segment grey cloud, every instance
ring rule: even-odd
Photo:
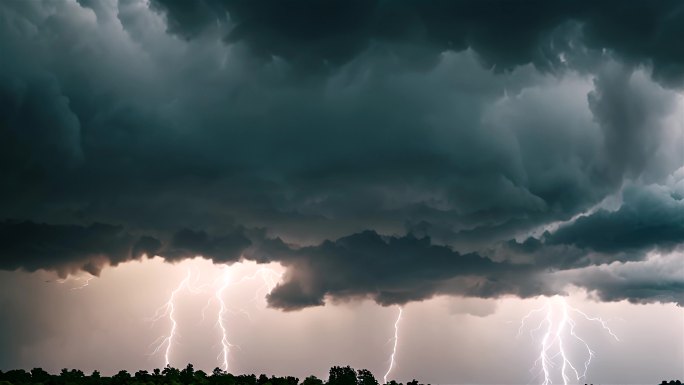
[[[571,284],[585,288],[600,301],[614,301],[627,300],[633,303],[672,302],[684,307],[684,265],[681,258],[681,251],[664,255],[654,254],[643,261],[622,263],[616,262],[611,264],[564,271],[553,274],[549,278],[557,283]]]
[[[432,244],[429,238],[382,236],[373,231],[366,231],[314,246],[298,246],[284,243],[278,238],[268,238],[263,230],[238,230],[218,236],[211,236],[207,232],[184,229],[174,233],[167,245],[150,236],[132,236],[121,227],[97,223],[89,226],[65,225],[50,225],[41,223],[4,221],[0,227],[0,268],[7,270],[21,269],[31,271],[40,269],[57,271],[62,276],[82,270],[97,276],[103,267],[149,256],[159,255],[171,262],[200,255],[217,263],[231,264],[242,259],[254,260],[260,263],[279,262],[287,268],[286,276],[267,297],[271,306],[288,310],[323,304],[328,297],[333,300],[347,300],[357,298],[370,298],[383,305],[426,299],[438,294],[456,294],[488,298],[508,294],[528,296],[540,294],[539,288],[532,288],[534,267],[493,261],[473,253],[462,255],[446,246]]]
[[[589,105],[595,118],[603,129],[604,157],[599,167],[605,169],[602,176],[620,182],[624,176],[639,177],[660,145],[661,131],[663,126],[662,120],[669,116],[676,107],[674,98],[672,94],[645,79],[643,73],[636,72],[617,63],[610,63],[600,70],[594,81],[595,88],[588,96]]]
[[[532,275],[536,269],[529,265],[515,265],[505,262],[496,262],[476,254],[461,254],[448,247],[433,244],[429,238],[382,236],[372,231],[366,231],[331,241],[326,241],[316,246],[309,246],[290,250],[294,257],[281,261],[288,269],[284,278],[268,296],[269,305],[291,311],[313,305],[323,305],[326,298],[334,300],[345,300],[357,298],[370,298],[383,305],[397,304],[426,299],[438,294],[456,294],[489,298],[507,294],[515,294],[525,296],[541,294],[537,288],[530,290],[521,286],[534,286]]]
[[[656,247],[666,249],[671,248],[684,242],[684,201],[673,194],[671,190],[663,186],[654,185],[645,187],[629,186],[623,191],[623,204],[618,210],[614,211],[599,210],[592,214],[580,217],[572,223],[561,227],[556,231],[546,237],[546,242],[552,244],[574,245],[581,248],[586,248],[605,253],[614,253],[622,251],[650,249]]]
[[[676,193],[682,186],[675,178],[670,185],[627,186],[622,193],[622,203],[618,209],[611,211],[600,209],[562,225],[556,231],[544,233],[540,238],[528,238],[522,242],[508,241],[490,255],[495,259],[506,258],[523,263],[533,263],[541,270],[548,269],[549,274],[543,279],[556,282],[550,286],[556,290],[564,285],[571,283],[597,293],[598,299],[610,301],[626,299],[634,302],[673,301],[682,304],[681,288],[684,283],[684,276],[681,270],[681,245],[684,241],[684,207],[682,199]],[[653,253],[668,255],[665,266],[658,257],[650,257]]]
[[[202,0],[192,1],[154,0],[153,4],[165,13],[170,31],[190,39],[221,22],[230,25],[226,40],[230,42],[244,42],[259,54],[267,57],[280,56],[291,62],[322,67],[336,66],[348,62],[370,47],[378,45],[407,61],[433,62],[438,53],[448,50],[460,51],[470,47],[489,65],[504,69],[533,62],[540,68],[562,67],[561,55],[571,56],[581,45],[596,50],[609,49],[626,60],[653,65],[655,77],[661,81],[682,83],[684,57],[678,45],[684,11],[678,1],[620,3],[611,1],[534,1],[514,2],[465,0],[459,1],[326,1],[305,0],[285,3],[276,1]]]
[[[491,297],[506,294],[529,296],[554,292],[536,274],[626,259],[639,260],[649,245],[676,247],[681,241],[667,196],[656,199],[663,212],[650,212],[626,195],[624,210],[591,213],[547,236],[521,245],[511,241],[486,259],[492,245],[582,215],[627,185],[663,184],[683,162],[677,135],[678,95],[651,80],[674,79],[677,57],[670,52],[651,52],[647,42],[665,42],[678,15],[673,2],[622,7],[612,14],[596,3],[509,2],[369,2],[293,3],[293,9],[269,2],[193,1],[153,1],[151,10],[141,1],[58,1],[7,2],[0,5],[0,49],[8,54],[0,65],[0,171],[0,218],[19,218],[1,229],[9,235],[17,223],[36,234],[8,241],[3,250],[4,268],[49,269],[65,272],[84,267],[92,271],[154,250],[172,261],[200,254],[226,264],[244,257],[263,262],[278,261],[289,267],[288,275],[271,297],[271,304],[285,309],[320,304],[327,299],[370,297],[384,304],[418,300],[438,294]],[[661,23],[664,32],[633,39],[642,47],[618,46],[610,33],[624,29],[622,13],[639,11],[652,23]],[[648,228],[641,238],[627,235],[643,220],[672,229]],[[605,227],[613,238],[598,238],[595,226]],[[121,225],[62,225],[112,222]],[[48,240],[55,248],[34,249]],[[64,245],[51,239],[63,233]]]
[[[384,236],[372,231],[365,231],[313,246],[300,246],[286,243],[278,238],[269,238],[263,229],[237,229],[219,236],[211,236],[207,232],[184,229],[174,233],[169,242],[164,245],[156,239],[148,236],[135,237],[116,226],[96,224],[87,227],[5,222],[0,230],[2,249],[2,269],[53,270],[63,275],[81,270],[97,275],[103,267],[139,258],[143,255],[159,255],[171,262],[200,255],[221,264],[231,264],[244,259],[264,263],[277,262],[286,267],[286,274],[267,298],[270,306],[289,311],[312,306],[321,306],[327,302],[369,298],[382,305],[400,304],[428,299],[437,295],[450,295],[489,299],[509,295],[525,298],[546,295],[562,294],[569,283],[597,293],[602,300],[659,301],[679,301],[677,294],[684,281],[674,273],[666,282],[643,273],[638,280],[608,277],[606,259],[588,259],[586,245],[575,246],[575,253],[550,242],[551,237],[563,231],[547,235],[543,240],[529,239],[523,243],[509,242],[503,250],[505,258],[489,257],[474,253],[461,254],[447,246],[435,244],[428,238],[418,238],[414,236]],[[517,259],[511,252],[522,254],[523,259]],[[635,268],[630,268],[628,276],[634,276]],[[638,255],[637,260],[644,259],[643,253]],[[655,242],[652,238],[643,242]]]
[[[3,221],[0,225],[0,269],[7,270],[23,269],[31,272],[40,269],[57,271],[62,277],[81,269],[97,276],[104,266],[116,264],[139,258],[144,254],[153,256],[160,247],[160,242],[150,237],[136,237],[124,231],[123,227],[97,223],[88,226],[70,225],[52,225],[31,222]]]
[[[52,172],[59,172],[77,165],[84,159],[81,144],[81,127],[79,119],[70,107],[69,99],[62,90],[57,79],[51,74],[42,72],[23,74],[17,68],[1,68],[0,69],[0,124],[3,129],[0,132],[1,169],[6,180],[22,174],[34,180]]]
[[[211,237],[204,231],[195,231],[188,229],[182,229],[174,234],[169,247],[161,252],[167,260],[183,259],[194,256],[205,256],[212,259],[215,263],[232,263],[237,261],[242,257],[242,252],[253,243],[240,230],[217,237]]]

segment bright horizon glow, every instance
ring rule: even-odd
[[[63,367],[75,367],[87,371],[97,369],[108,375],[122,369],[133,370],[162,367],[165,359],[159,355],[150,356],[148,347],[158,336],[167,334],[172,322],[166,317],[153,325],[147,320],[192,271],[188,284],[198,290],[181,290],[176,293],[174,312],[177,328],[169,363],[182,368],[189,362],[207,372],[222,365],[222,334],[214,316],[220,312],[220,303],[213,299],[215,285],[224,274],[224,267],[202,258],[189,259],[175,264],[164,263],[160,258],[149,258],[107,268],[83,290],[70,290],[83,282],[75,279],[59,285],[44,280],[55,275],[45,272],[21,273],[26,285],[51,293],[67,306],[98,309],[82,321],[98,326],[100,333],[84,339],[83,346],[74,344],[73,333],[80,333],[84,328],[72,319],[57,320],[65,339],[32,346],[25,351],[28,367],[41,366],[54,373]],[[387,329],[397,325],[397,314],[369,301],[331,302],[324,306],[289,312],[268,308],[264,297],[275,282],[258,277],[265,266],[281,275],[285,270],[278,263],[264,266],[251,262],[240,262],[229,266],[231,281],[223,294],[228,341],[237,347],[230,352],[230,371],[237,374],[248,373],[297,376],[301,379],[312,374],[325,379],[330,365],[344,365],[371,370],[379,380],[387,369]],[[520,320],[528,311],[541,307],[548,299],[541,297],[523,300],[511,297],[494,300],[479,300],[439,297],[411,304],[411,313],[401,314],[401,365],[391,367],[392,378],[403,383],[414,378],[427,383],[501,382],[506,378],[525,383],[531,381],[528,370],[535,358],[538,345],[529,339],[516,339]],[[632,362],[622,371],[636,381],[645,382],[639,373],[647,369],[677,368],[673,363],[682,358],[684,311],[672,304],[633,305],[625,302],[601,303],[587,299],[587,294],[574,290],[566,301],[587,314],[601,316],[622,341],[617,345],[611,336],[591,329],[587,335],[596,354],[587,376],[587,383],[606,383],[606,373],[625,362]],[[646,352],[666,350],[673,352],[665,364],[650,355],[633,362],[628,354],[637,346]],[[474,376],[502,359],[508,361],[513,369],[491,372],[487,378]],[[652,323],[651,316],[662,320],[662,325],[649,336],[639,332]],[[109,353],[92,351],[102,340],[98,335],[108,336]],[[59,356],[51,353],[58,346],[65,353]],[[682,377],[678,372],[669,377]]]

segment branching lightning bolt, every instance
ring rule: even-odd
[[[541,366],[540,375],[544,375],[542,385],[552,385],[552,371],[557,365],[558,357],[560,357],[560,375],[565,385],[575,381],[579,382],[582,378],[586,379],[587,374],[591,361],[595,354],[586,341],[576,333],[576,321],[570,316],[571,312],[579,314],[588,321],[598,323],[612,337],[617,341],[620,341],[604,320],[598,317],[593,317],[571,306],[561,297],[555,297],[560,307],[560,315],[554,316],[555,310],[550,300],[542,307],[531,311],[521,319],[518,335],[519,337],[522,333],[527,321],[537,313],[544,313],[537,327],[530,331],[530,335],[537,331],[544,330],[539,355],[534,364],[532,370],[539,365]],[[569,337],[581,345],[586,352],[586,359],[581,372],[569,357],[568,353]]]
[[[392,338],[393,342],[393,349],[390,358],[390,363],[388,368],[386,372],[383,377],[384,384],[387,384],[387,379],[392,370],[395,365],[395,358],[398,344],[399,324],[402,317],[403,309],[400,305],[398,308],[398,314],[396,320],[394,324],[394,337]]]
[[[91,281],[95,278],[94,276],[90,276],[86,278],[85,277],[84,283],[79,286],[73,287],[69,290],[81,290],[88,286],[89,286],[90,282]]]
[[[165,366],[169,366],[171,350],[174,343],[174,340],[177,336],[177,321],[175,317],[176,306],[175,302],[177,294],[185,287],[187,286],[191,277],[191,273],[189,270],[186,276],[172,292],[167,302],[158,309],[152,319],[153,323],[164,317],[168,316],[171,323],[171,327],[169,333],[165,336],[161,337],[156,341],[157,345],[151,355],[153,355],[159,352],[164,347]]]
[[[227,308],[223,298],[224,291],[230,282],[227,269],[227,267],[224,276],[223,283],[215,293],[215,297],[219,304],[219,309],[216,322],[221,331],[221,344],[222,350],[217,358],[222,362],[222,368],[224,371],[228,371],[229,365],[228,360],[230,349],[233,345],[228,340],[226,327],[224,324]]]
[[[226,319],[226,315],[230,310],[223,299],[225,291],[229,285],[236,285],[246,281],[255,279],[259,277],[264,281],[264,285],[257,289],[254,299],[257,299],[260,290],[266,289],[267,295],[275,287],[282,274],[280,274],[271,269],[263,267],[259,269],[253,274],[245,277],[235,282],[231,282],[230,277],[230,272],[229,267],[225,266],[221,285],[217,289],[213,298],[218,302],[219,306],[216,323],[221,333],[221,351],[216,359],[221,363],[223,371],[228,371],[229,365],[228,359],[231,347],[237,346],[230,343],[228,337],[228,329],[225,323]],[[239,309],[241,313],[249,317],[249,313],[243,309]]]
[[[91,275],[87,276],[89,277],[80,277],[82,276],[74,277],[70,276],[66,278],[57,280],[56,283],[63,284],[70,281],[80,282],[84,282],[80,284],[80,285],[72,287],[68,290],[81,290],[88,286],[89,286],[90,283],[95,277]]]
[[[183,289],[195,293],[205,292],[208,287],[213,287],[213,294],[209,299],[201,312],[203,321],[208,308],[214,300],[218,305],[216,316],[216,326],[220,332],[220,351],[217,358],[223,370],[228,371],[229,365],[229,355],[232,347],[238,347],[229,341],[229,328],[227,324],[227,316],[228,312],[246,314],[249,318],[249,313],[243,309],[236,311],[231,310],[224,299],[225,293],[228,287],[259,278],[265,283],[256,290],[254,300],[256,300],[260,292],[265,289],[267,294],[275,287],[282,275],[271,269],[264,267],[259,268],[255,273],[235,281],[231,280],[230,268],[226,265],[220,277],[212,283],[196,286],[199,276],[191,282],[192,273],[189,269],[184,278],[171,293],[166,303],[159,308],[151,319],[152,323],[167,317],[171,324],[170,331],[152,343],[155,348],[151,354],[155,354],[163,350],[166,367],[170,364],[171,352],[178,336],[178,323],[176,317],[177,308],[176,303],[177,296]]]

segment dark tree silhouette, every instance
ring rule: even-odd
[[[366,369],[362,369],[357,371],[357,384],[360,385],[378,385],[378,382],[370,371]]]
[[[328,385],[357,385],[357,380],[355,370],[349,366],[343,367],[338,366],[334,366],[330,369],[329,374]]]
[[[306,377],[302,383],[302,385],[323,385],[323,381],[315,376],[311,375],[311,376]]]
[[[80,370],[63,368],[58,375],[51,374],[40,368],[35,368],[28,372],[22,369],[5,371],[0,371],[0,385],[170,385],[380,385],[371,372],[365,368],[357,371],[349,366],[335,366],[330,369],[327,383],[314,376],[308,376],[300,383],[298,378],[290,376],[281,377],[273,376],[269,377],[264,374],[257,376],[253,374],[234,375],[216,367],[209,375],[201,370],[196,370],[192,364],[188,364],[183,370],[168,366],[163,369],[139,370],[133,375],[123,369],[111,377],[102,376],[99,371],[94,371],[89,377]],[[676,380],[662,381],[659,385],[682,385],[682,381]],[[423,385],[415,379],[406,383],[406,385]],[[404,385],[393,380],[384,385]]]
[[[126,370],[122,370],[112,377],[112,384],[115,385],[123,385],[131,383],[131,375]]]

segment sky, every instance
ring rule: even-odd
[[[325,377],[329,366],[347,364],[385,375],[396,343],[389,379],[451,384],[544,383],[544,329],[558,336],[548,348],[552,382],[563,383],[559,341],[583,373],[586,359],[593,360],[585,375],[570,382],[643,384],[684,377],[684,48],[684,5],[679,1],[459,0],[455,1],[293,0],[8,0],[0,3],[0,286],[0,370],[41,366],[54,372],[65,366],[108,373],[165,366],[165,354],[176,367],[190,362],[207,371],[223,365],[232,372]],[[222,356],[222,329],[233,346]]]

